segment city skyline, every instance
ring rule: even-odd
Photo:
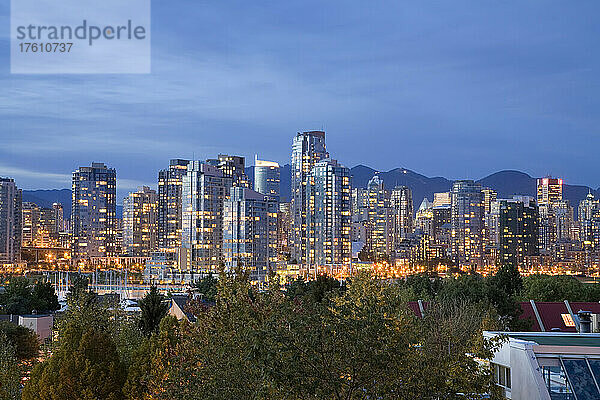
[[[257,4],[240,13],[234,3],[204,4],[192,7],[180,1],[153,6],[153,73],[149,75],[32,76],[10,75],[6,62],[0,70],[0,115],[4,145],[0,151],[0,175],[15,177],[23,188],[67,188],[71,170],[92,160],[105,162],[120,170],[119,185],[129,190],[155,182],[155,174],[171,157],[205,159],[219,151],[252,159],[254,155],[286,165],[289,159],[289,137],[298,130],[325,129],[341,163],[348,166],[366,164],[380,171],[402,166],[430,176],[443,174],[452,179],[479,178],[502,169],[518,169],[536,177],[548,175],[560,176],[570,183],[599,187],[593,150],[599,147],[597,77],[598,56],[592,51],[599,33],[593,17],[600,6],[590,2],[574,7],[553,2],[545,6],[500,4],[493,6],[453,3],[452,7],[383,3],[370,6],[367,14],[359,3],[318,5],[308,2],[278,6]],[[0,6],[0,21],[9,23],[7,3]],[[8,49],[8,36],[0,36],[0,50]],[[7,61],[7,51],[0,51],[0,60]],[[306,29],[305,20],[311,20],[311,29]]]

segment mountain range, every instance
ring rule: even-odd
[[[414,206],[416,210],[425,197],[433,201],[433,193],[450,191],[454,181],[441,177],[428,177],[404,168],[398,168],[385,172],[379,172],[367,166],[359,165],[351,169],[352,183],[353,187],[365,187],[370,179],[377,173],[384,182],[386,188],[391,189],[398,185],[404,185],[412,188]],[[512,170],[503,170],[477,180],[484,187],[488,187],[495,190],[498,194],[498,198],[510,198],[514,195],[527,195],[537,198],[537,179],[523,172]],[[600,188],[596,189],[585,186],[563,184],[563,198],[569,200],[571,204],[576,210],[580,200],[584,199],[590,192],[598,198],[600,194]]]
[[[383,180],[386,188],[391,189],[399,185],[405,185],[412,189],[414,206],[416,210],[426,196],[431,201],[435,192],[445,192],[451,189],[453,181],[443,177],[428,177],[404,168],[398,168],[387,171],[378,171],[365,165],[358,165],[350,169],[352,180],[352,187],[365,187],[370,179],[376,174]],[[519,171],[505,170],[500,171],[478,180],[485,187],[489,187],[497,191],[499,198],[508,198],[516,194],[536,197],[536,178]],[[23,201],[33,202],[43,207],[51,207],[55,201],[63,204],[65,218],[69,218],[71,213],[71,189],[57,189],[55,190],[23,190]],[[600,188],[594,189],[586,186],[564,184],[563,189],[563,197],[569,201],[576,210],[580,201],[590,192],[598,198],[600,197]],[[288,201],[291,197],[291,164],[281,166],[281,195],[282,201]],[[254,174],[254,167],[247,167],[246,172],[252,183]],[[120,217],[122,213],[122,207],[117,205],[117,216]]]

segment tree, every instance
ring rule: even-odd
[[[497,289],[508,296],[513,297],[520,295],[520,294],[523,289],[523,280],[517,266],[510,264],[505,264],[500,267],[496,274],[489,278],[488,283],[491,286]]]
[[[473,305],[437,312],[432,307],[432,320],[418,321],[407,306],[402,287],[365,275],[354,278],[345,290],[315,291],[324,294],[319,302],[306,290],[301,295],[285,296],[275,286],[264,292],[256,292],[248,282],[231,276],[219,279],[219,292],[215,306],[200,312],[196,324],[183,323],[174,348],[164,353],[165,372],[156,398],[213,399],[246,398],[275,399],[345,399],[388,398],[397,399],[480,398],[485,394],[496,395],[489,371],[479,365],[472,355],[490,358],[490,345],[481,334],[485,312]],[[433,318],[442,318],[443,331],[436,330]],[[461,342],[447,347],[448,341],[455,333]]]
[[[24,277],[16,277],[11,279],[8,285],[6,286],[4,294],[0,295],[0,305],[2,303],[3,313],[8,314],[22,315],[31,313],[32,310],[31,305],[32,297],[28,279]]]
[[[34,286],[32,292],[32,297],[31,308],[39,313],[43,313],[52,312],[59,309],[60,307],[58,300],[58,298],[52,285],[50,282],[46,282],[38,281]]]
[[[502,328],[513,330],[526,330],[530,328],[530,324],[526,321],[523,321],[519,318],[523,311],[517,301],[518,297],[521,293],[523,289],[523,280],[518,269],[515,265],[505,264],[492,276],[487,279],[488,289],[488,297],[491,304],[495,307],[501,321]]]
[[[73,301],[73,307],[59,326],[59,342],[51,357],[46,361],[36,365],[23,391],[23,399],[39,399],[60,400],[73,398],[86,400],[99,399],[117,400],[123,398],[122,389],[126,376],[126,372],[121,361],[115,344],[110,333],[110,324],[105,311],[86,301],[82,304]]]
[[[218,281],[211,272],[209,274],[201,279],[195,283],[194,287],[196,292],[200,294],[203,301],[212,302],[216,301],[217,289],[217,283]]]
[[[32,313],[34,310],[39,313],[51,312],[59,309],[58,299],[52,286],[49,282],[38,281],[32,288],[28,279],[24,277],[18,277],[12,279],[6,288],[6,292],[0,296],[0,302],[4,313],[21,315]]]
[[[407,277],[405,283],[404,281],[404,286],[408,289],[412,290],[413,294],[412,298],[409,300],[432,300],[436,297],[442,286],[442,280],[438,278],[433,278],[433,279],[426,275],[412,275]]]
[[[494,309],[482,303],[474,303],[462,300],[442,303],[436,302],[431,303],[422,322],[418,327],[418,335],[421,339],[419,363],[415,365],[414,378],[417,387],[414,392],[423,394],[414,398],[431,399],[481,399],[483,394],[489,394],[493,398],[502,398],[497,387],[492,382],[491,371],[481,366],[476,359],[490,359],[498,345],[497,341],[490,341],[483,338],[483,330],[495,330],[499,328]]]
[[[157,287],[153,285],[143,299],[140,300],[138,304],[141,309],[141,316],[139,322],[139,326],[144,334],[149,335],[157,330],[162,319],[166,315],[168,310],[168,305],[163,301],[165,300],[164,296],[159,293]]]
[[[291,298],[302,297],[306,297],[315,302],[321,302],[329,292],[333,291],[344,290],[344,288],[338,280],[330,276],[324,275],[318,275],[316,279],[306,282],[300,276],[294,281],[289,284],[286,291],[286,295]]]
[[[15,350],[15,356],[20,360],[26,360],[37,356],[39,349],[39,343],[37,335],[32,330],[22,326],[16,325],[7,321],[0,321],[0,335],[4,336]]]
[[[531,275],[525,278],[523,283],[524,289],[521,296],[523,300],[548,301],[557,302],[561,302],[565,300],[574,301],[588,301],[586,287],[574,277],[565,275],[554,276],[539,274],[535,275]]]
[[[4,333],[0,331],[0,400],[16,400],[20,398],[20,373],[14,347],[11,342]]]
[[[455,278],[449,278],[445,279],[438,294],[438,300],[441,302],[445,302],[451,304],[461,301],[473,303],[484,303],[488,301],[488,292],[485,279],[480,274],[468,274]]]
[[[179,322],[173,316],[166,316],[161,321],[158,332],[147,338],[138,346],[133,357],[133,361],[128,370],[127,380],[124,386],[123,391],[125,398],[132,400],[168,398],[174,398],[167,390],[169,379],[168,373],[171,362],[176,361],[177,354],[176,349],[181,340]],[[182,362],[178,362],[179,367]]]

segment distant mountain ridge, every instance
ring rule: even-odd
[[[405,168],[396,168],[389,171],[379,171],[364,165],[358,165],[350,169],[353,187],[365,187],[370,179],[377,173],[384,182],[385,186],[390,190],[399,185],[404,185],[412,188],[415,209],[419,207],[424,198],[433,199],[433,193],[450,191],[454,181],[441,177],[428,177]],[[527,195],[536,197],[536,179],[525,173],[513,170],[502,170],[478,180],[484,187],[489,187],[497,191],[499,198],[509,198],[514,194]],[[65,218],[69,218],[71,213],[71,189],[57,189],[55,190],[23,190],[23,201],[33,202],[43,207],[51,207],[54,202],[63,203]],[[563,188],[563,195],[576,210],[580,201],[590,192],[598,198],[600,197],[600,188],[594,189],[587,186],[565,184]],[[286,164],[281,167],[281,195],[282,201],[289,201],[291,197],[291,164]],[[246,173],[252,183],[254,179],[254,170],[253,166],[246,167]],[[117,216],[122,217],[122,206],[117,206]]]
[[[376,172],[389,190],[398,185],[406,185],[412,189],[415,208],[419,206],[425,197],[432,201],[434,192],[450,191],[454,181],[441,177],[429,178],[404,168],[398,168],[385,172],[379,172],[362,164],[351,169],[353,187],[365,187]],[[516,194],[521,195],[527,195],[537,198],[537,179],[521,171],[509,170],[500,171],[478,180],[484,187],[490,187],[498,193],[498,198],[509,198]],[[594,189],[587,186],[563,184],[563,197],[569,201],[576,211],[579,204],[590,191],[596,198],[600,197],[600,188]]]

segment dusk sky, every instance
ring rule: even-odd
[[[478,179],[501,169],[519,169],[533,176],[556,175],[571,183],[599,187],[600,113],[600,3],[596,1],[424,2],[384,1],[282,1],[272,2],[173,0],[152,3],[152,75],[10,75],[9,54],[9,1],[0,2],[0,7],[0,87],[0,176],[11,176],[24,189],[68,188],[72,170],[97,160],[116,168],[120,192],[144,184],[156,186],[157,173],[172,158],[206,159],[221,153],[245,155],[251,166],[255,152],[265,159],[289,164],[292,138],[296,131],[326,129],[329,153],[348,167],[364,164],[380,170],[404,167],[429,176]]]

